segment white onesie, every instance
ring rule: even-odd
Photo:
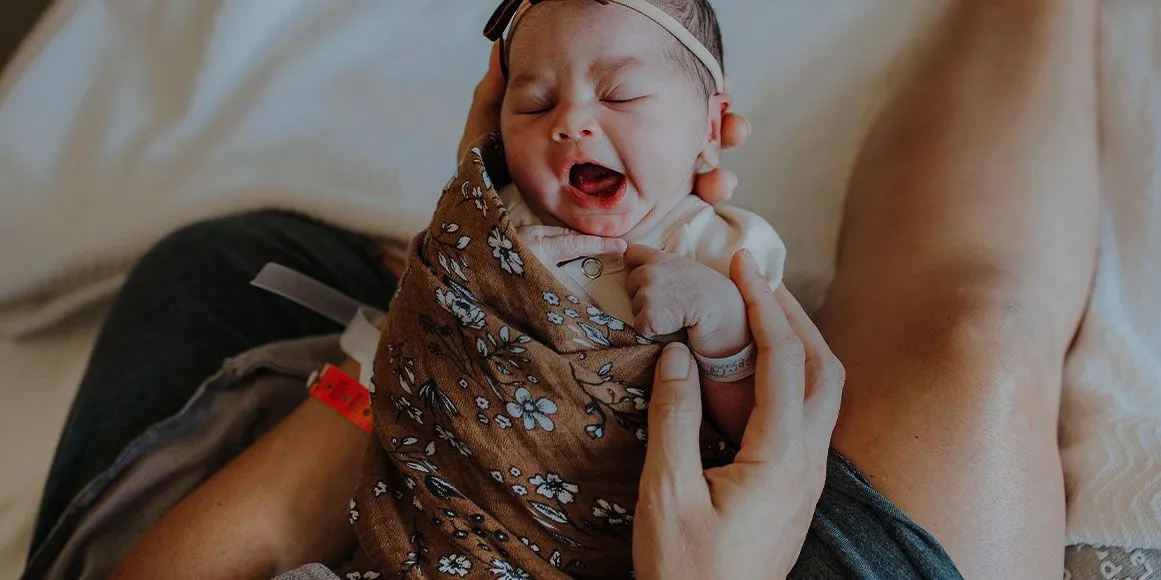
[[[710,205],[693,194],[684,198],[657,226],[627,241],[691,258],[714,269],[728,277],[732,255],[744,248],[750,250],[764,276],[774,285],[781,282],[786,254],[785,246],[771,225],[758,215],[736,207]],[[548,265],[560,281],[619,320],[632,321],[634,317],[626,288],[626,269],[620,256],[600,256],[575,260],[558,267]],[[541,224],[514,185],[509,185],[498,192],[509,211],[513,226],[518,227]]]

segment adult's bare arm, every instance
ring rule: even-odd
[[[358,478],[368,436],[342,416],[310,397],[280,424],[164,516],[122,562],[112,577],[116,579],[155,578],[268,578],[310,562],[339,562],[349,555],[356,539],[347,521],[347,504]],[[346,363],[342,368],[357,375],[357,365]]]

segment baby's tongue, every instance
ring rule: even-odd
[[[620,173],[602,166],[589,163],[574,165],[570,172],[570,184],[585,194],[596,197],[611,197],[619,190],[625,177]]]

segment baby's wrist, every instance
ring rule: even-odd
[[[752,340],[744,314],[744,305],[741,317],[722,317],[714,323],[708,324],[700,323],[691,328],[689,332],[689,344],[692,350],[703,357],[714,358],[728,357],[737,354],[751,344]]]
[[[722,342],[716,341],[696,341],[691,338],[690,343],[690,348],[698,355],[712,359],[728,357],[738,354],[751,344],[747,335],[747,338]]]

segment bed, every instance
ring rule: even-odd
[[[450,172],[470,92],[485,63],[487,45],[478,33],[495,3],[478,0],[457,5],[409,0],[227,0],[192,2],[157,0],[58,0],[39,22],[0,77],[0,359],[4,401],[0,413],[0,578],[18,577],[53,449],[108,300],[131,265],[150,243],[185,223],[233,212],[272,207],[296,210],[369,234],[400,237],[430,215],[435,192]],[[1067,367],[1060,436],[1069,500],[1068,543],[1112,547],[1071,551],[1071,577],[1142,578],[1161,562],[1161,307],[1161,185],[1157,139],[1161,129],[1161,5],[1154,0],[1105,0],[1101,42],[1102,246],[1094,298]],[[748,147],[726,157],[744,181],[736,201],[769,217],[788,243],[788,284],[810,305],[816,305],[830,278],[844,183],[864,132],[892,87],[901,78],[944,2],[904,0],[718,0],[737,108],[747,113],[756,129]]]

